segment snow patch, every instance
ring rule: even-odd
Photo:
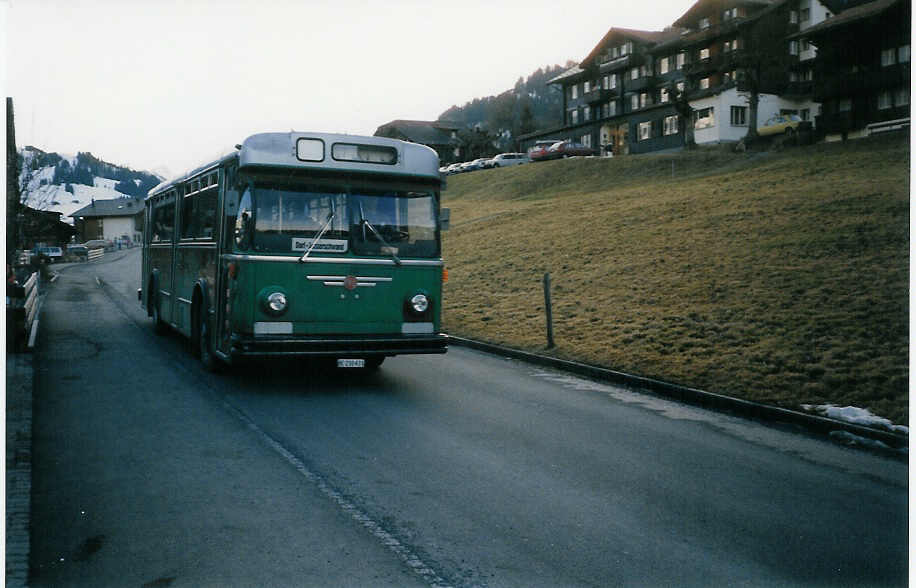
[[[869,410],[851,406],[841,407],[832,404],[822,405],[810,405],[806,404],[801,407],[808,411],[815,412],[828,418],[863,426],[886,429],[887,430],[908,435],[908,427],[894,424],[888,419],[874,415]]]

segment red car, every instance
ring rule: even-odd
[[[548,150],[552,145],[558,142],[555,140],[542,140],[535,142],[534,146],[528,149],[527,154],[531,161],[542,161],[548,159]]]
[[[574,156],[593,156],[597,154],[596,150],[583,144],[570,141],[560,141],[549,147],[547,151],[547,159],[556,159]]]

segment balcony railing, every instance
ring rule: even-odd
[[[619,95],[618,89],[607,89],[597,88],[584,93],[583,97],[586,103],[590,104],[603,102],[611,99]]]

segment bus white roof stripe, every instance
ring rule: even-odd
[[[241,148],[229,151],[219,158],[162,183],[149,191],[149,195],[156,194],[182,182],[205,170],[216,166],[233,157],[239,157],[240,166],[268,166],[322,169],[349,172],[379,173],[436,179],[440,179],[438,155],[434,150],[424,145],[380,137],[339,134],[298,132],[293,131],[286,133],[263,133],[250,136],[242,143]],[[397,164],[385,164],[334,160],[330,154],[334,143],[342,143],[394,147],[398,153]],[[300,161],[296,156],[297,142],[299,138],[320,139],[325,143],[325,157],[323,162]]]

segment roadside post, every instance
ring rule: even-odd
[[[547,339],[547,348],[550,349],[555,346],[553,337],[552,314],[552,306],[550,288],[551,281],[549,272],[544,274],[543,282],[546,317]]]

